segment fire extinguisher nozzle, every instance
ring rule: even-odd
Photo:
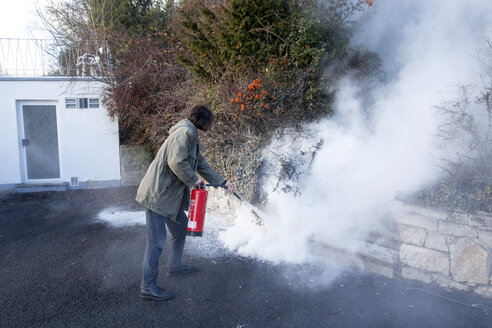
[[[235,192],[232,194],[236,197],[242,202],[244,200]]]

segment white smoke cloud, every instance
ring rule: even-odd
[[[336,118],[305,126],[309,138],[293,140],[293,135],[288,135],[277,141],[265,151],[267,158],[280,149],[298,157],[300,148],[309,148],[322,139],[323,143],[309,168],[301,168],[300,195],[273,191],[276,177],[272,176],[264,185],[269,198],[265,209],[272,217],[265,226],[256,226],[251,212],[244,208],[237,213],[236,225],[219,235],[225,245],[241,254],[281,263],[301,263],[321,261],[317,244],[334,245],[350,252],[358,250],[359,242],[367,233],[378,229],[382,224],[380,220],[391,207],[390,203],[398,193],[414,191],[435,179],[439,172],[436,164],[441,153],[437,151],[435,140],[438,119],[434,107],[450,97],[456,85],[477,83],[480,67],[475,54],[492,31],[492,2],[487,0],[451,1],[421,0],[411,1],[375,0],[373,5],[360,17],[361,25],[354,41],[380,54],[386,72],[390,75],[387,84],[363,91],[351,78],[342,79],[337,87]],[[361,93],[373,93],[375,100],[370,108],[363,108],[363,102],[356,96]]]

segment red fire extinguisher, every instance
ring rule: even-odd
[[[206,186],[228,188],[224,185],[210,184],[206,184],[201,180],[200,184],[196,185],[191,194],[190,207],[188,224],[187,231],[187,235],[192,236],[202,236],[205,218],[206,208],[208,193],[205,189]],[[235,196],[242,202],[243,200],[238,194],[234,192],[233,195]]]
[[[190,208],[188,226],[187,231],[187,235],[192,236],[202,236],[205,218],[206,208],[207,199],[208,193],[205,189],[205,185],[203,181],[193,189],[191,195]]]

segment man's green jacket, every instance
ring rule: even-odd
[[[186,209],[189,205],[189,187],[193,187],[197,183],[199,179],[195,172],[197,172],[207,181],[212,184],[220,184],[225,182],[225,179],[214,170],[206,161],[200,153],[200,147],[197,130],[194,124],[186,118],[179,122],[170,129],[169,136],[159,150],[155,158],[149,167],[139,186],[137,193],[136,200],[144,206],[154,212],[175,221],[183,198],[184,196]]]

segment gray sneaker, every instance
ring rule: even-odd
[[[157,287],[156,287],[152,289],[141,289],[140,291],[140,295],[142,299],[155,300],[159,301],[168,300],[172,298],[175,294],[173,292]]]

